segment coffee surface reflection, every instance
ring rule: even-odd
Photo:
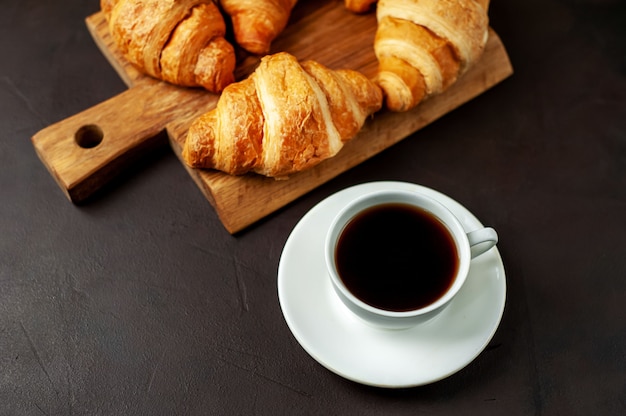
[[[355,216],[343,229],[335,247],[335,262],[339,276],[348,290],[363,302],[380,309],[400,312],[418,309],[432,304],[445,294],[453,283],[459,267],[459,256],[456,245],[451,233],[443,223],[431,213],[417,207],[401,203],[387,203],[366,209]]]

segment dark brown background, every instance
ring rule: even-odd
[[[98,10],[98,1],[1,0],[0,23],[0,415],[170,414],[399,414],[617,415],[626,413],[626,7],[623,1],[492,0],[491,24],[504,41],[516,72],[508,80],[385,152],[310,193],[235,237],[229,235],[168,146],[150,154],[137,166],[83,206],[71,205],[38,159],[29,138],[40,129],[100,102],[126,89],[88,35],[83,18]],[[349,382],[326,370],[304,352],[285,324],[277,299],[276,276],[281,249],[294,225],[312,206],[331,194],[352,185],[375,180],[401,180],[422,184],[449,194],[499,231],[508,284],[507,304],[502,323],[486,351],[459,373],[429,386],[403,390],[381,390]]]

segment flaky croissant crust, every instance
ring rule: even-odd
[[[234,81],[235,53],[231,44],[225,40],[226,25],[219,9],[212,0],[101,0],[101,8],[108,21],[111,34],[118,48],[128,61],[147,74],[180,86],[201,86],[212,92],[220,92],[227,85]]]
[[[230,17],[232,21],[234,35],[237,44],[249,52],[260,55],[268,53],[272,42],[283,30],[287,24],[292,10],[298,0],[221,0],[220,5]]]
[[[215,109],[198,118],[191,126],[182,152],[183,158],[189,166],[197,168],[211,168],[238,175],[251,171],[267,176],[281,178],[309,168],[332,156],[336,155],[346,142],[355,136],[362,127],[367,117],[380,109],[382,105],[382,92],[374,83],[358,72],[349,70],[333,71],[313,61],[299,63],[292,55],[283,52],[263,57],[259,66],[247,79],[230,85],[224,90]]]
[[[377,7],[378,26],[374,46],[379,65],[377,82],[384,91],[386,106],[393,111],[406,111],[416,106],[424,99],[432,95],[439,94],[451,85],[479,59],[486,43],[488,34],[487,0],[379,0]]]
[[[374,3],[378,0],[344,0],[344,4],[347,9],[355,13],[364,13],[369,11]]]

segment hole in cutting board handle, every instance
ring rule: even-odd
[[[82,148],[87,148],[85,149],[93,148],[97,146],[102,142],[104,135],[102,129],[98,126],[94,124],[89,124],[81,127],[77,130],[74,137],[77,144]]]

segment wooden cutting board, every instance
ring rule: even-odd
[[[40,158],[70,200],[77,203],[87,198],[148,149],[160,141],[165,130],[173,149],[179,157],[188,127],[194,119],[215,106],[219,97],[200,89],[179,88],[143,75],[122,57],[113,43],[102,12],[86,18],[86,24],[96,43],[130,89],[102,103],[41,130],[31,139]],[[444,93],[428,100],[409,112],[397,113],[381,110],[368,120],[359,135],[345,146],[338,155],[309,170],[296,174],[286,180],[276,180],[255,175],[233,176],[214,171],[192,169],[183,164],[215,210],[228,232],[235,233],[291,202],[311,190],[387,148],[510,76],[513,70],[502,42],[494,31],[490,30],[487,45],[480,61]],[[272,52],[288,51],[301,60],[313,59],[333,69],[346,68],[357,70],[370,77],[374,76],[377,64],[373,49],[376,24],[375,14],[355,15],[345,10],[342,1],[311,1],[301,0],[294,9],[288,26],[272,46]],[[236,79],[242,79],[251,73],[259,62],[259,58],[239,52]]]

